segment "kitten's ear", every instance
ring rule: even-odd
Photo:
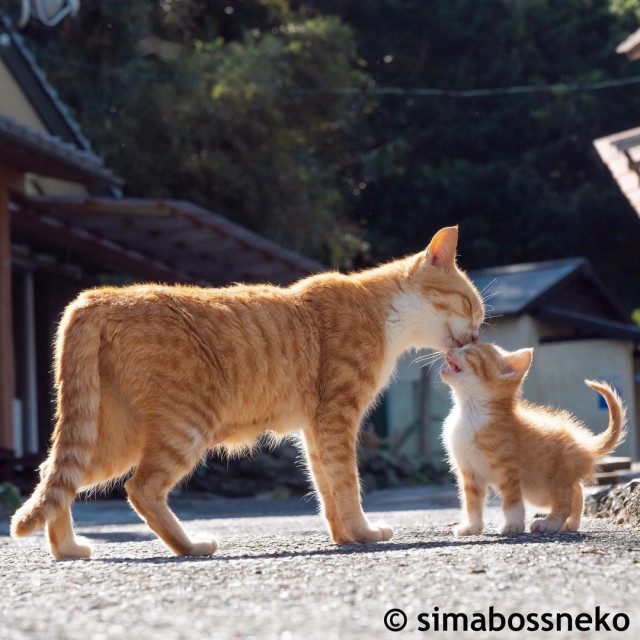
[[[458,239],[458,226],[443,228],[435,234],[427,248],[424,255],[427,262],[431,265],[446,268],[453,268],[455,264],[456,251]]]
[[[533,348],[524,348],[517,351],[509,353],[503,356],[502,374],[507,376],[524,375],[529,369],[531,365],[533,354]]]

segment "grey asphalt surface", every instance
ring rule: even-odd
[[[640,530],[587,518],[580,533],[499,537],[500,510],[494,505],[487,510],[485,535],[463,539],[454,538],[452,530],[459,517],[455,488],[434,487],[375,492],[364,499],[371,521],[394,526],[395,538],[386,544],[338,547],[331,542],[312,499],[228,499],[178,496],[172,504],[193,537],[216,537],[221,547],[212,558],[174,558],[123,501],[96,501],[77,503],[74,513],[78,533],[91,541],[93,559],[56,562],[49,556],[42,533],[17,542],[8,537],[8,525],[0,522],[0,638],[4,640],[33,639],[220,639],[251,638],[269,640],[435,637],[476,638],[640,638]],[[419,613],[467,613],[470,622],[475,611],[487,614],[491,604],[500,614],[593,613],[597,605],[610,616],[624,611],[631,621],[627,631],[574,631],[550,632],[417,631]],[[383,617],[392,608],[402,609],[407,615],[407,628],[396,633],[385,629]]]

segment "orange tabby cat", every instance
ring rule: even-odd
[[[424,252],[373,269],[349,275],[326,273],[308,277],[289,287],[239,285],[223,289],[150,285],[84,291],[67,309],[59,326],[55,359],[58,400],[57,422],[49,456],[41,470],[41,480],[31,498],[12,518],[12,536],[24,536],[45,525],[54,557],[88,557],[90,550],[75,540],[70,508],[78,490],[98,485],[136,469],[125,485],[131,505],[170,548],[178,555],[209,555],[218,547],[214,541],[192,542],[166,503],[169,490],[190,471],[209,448],[232,450],[252,442],[266,430],[282,435],[301,429],[311,471],[334,542],[341,543],[390,540],[392,529],[370,525],[362,511],[356,462],[357,431],[362,416],[389,379],[399,354],[411,347],[445,349],[475,341],[484,315],[482,300],[468,278],[455,264],[457,227],[439,230]]]
[[[536,506],[550,508],[550,514],[543,519],[535,519],[531,525],[531,532],[575,531],[579,528],[583,507],[583,482],[592,480],[597,461],[618,446],[624,437],[625,409],[618,395],[607,383],[586,381],[587,385],[602,394],[610,410],[609,428],[597,437],[569,413],[531,404],[520,399],[521,384],[531,364],[533,349],[523,349],[509,353],[491,344],[478,344],[450,350],[446,356],[446,364],[441,371],[442,380],[452,387],[454,406],[444,425],[444,442],[451,461],[456,468],[467,521],[456,530],[456,535],[477,535],[483,530],[483,509],[487,485],[497,488],[502,496],[505,521],[501,534],[522,533],[525,527],[524,500]]]

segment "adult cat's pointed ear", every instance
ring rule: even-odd
[[[517,351],[509,353],[503,356],[502,374],[509,376],[518,375],[518,376],[526,374],[531,365],[533,354],[533,348],[524,348]]]
[[[425,258],[430,265],[446,268],[453,268],[455,264],[456,251],[458,239],[458,225],[450,227],[446,227],[437,232],[432,239],[425,252]]]

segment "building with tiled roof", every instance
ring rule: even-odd
[[[188,202],[120,197],[124,180],[105,165],[45,77],[24,42],[5,15],[0,17],[0,345],[0,480],[11,479],[28,487],[47,449],[52,424],[51,379],[52,337],[62,309],[82,289],[105,282],[124,283],[139,281],[183,282],[209,286],[225,285],[236,281],[286,284],[323,268],[319,263],[284,248],[208,210]]]

